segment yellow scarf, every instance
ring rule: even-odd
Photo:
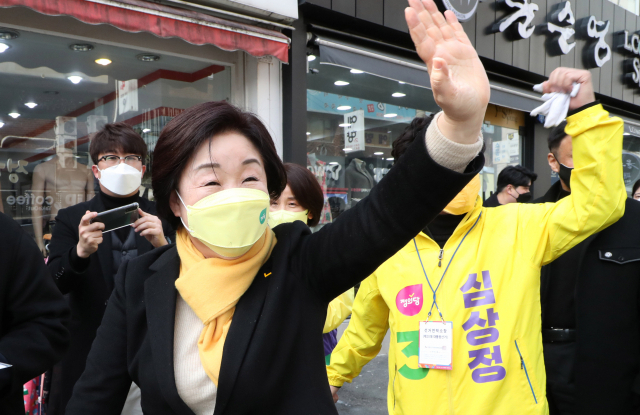
[[[227,260],[216,258],[205,258],[193,244],[186,230],[182,229],[178,230],[176,243],[181,263],[179,277],[174,284],[181,296],[204,324],[198,343],[200,360],[208,376],[217,386],[224,344],[233,316],[236,304],[249,287],[259,269],[268,259],[277,241],[272,230],[268,227],[264,234],[245,255],[233,260]]]

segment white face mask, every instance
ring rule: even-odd
[[[103,170],[98,169],[101,174],[99,182],[107,189],[117,195],[124,196],[131,194],[140,188],[142,177],[142,172],[139,170],[125,163],[119,163],[118,165],[107,168]]]

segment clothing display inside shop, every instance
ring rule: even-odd
[[[332,222],[331,209],[327,197],[327,173],[329,165],[325,162],[317,158],[315,154],[307,154],[307,167],[314,175],[320,184],[325,197],[325,201],[321,215],[319,225],[327,224]],[[333,180],[334,173],[332,171],[331,176]]]
[[[367,196],[376,183],[370,172],[366,169],[366,162],[358,158],[354,158],[346,169],[345,183],[348,190],[351,206]]]

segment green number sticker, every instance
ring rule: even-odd
[[[419,355],[419,331],[397,332],[397,343],[402,343],[411,342],[400,351],[408,358]],[[420,380],[426,377],[429,371],[429,368],[410,368],[405,363],[398,371],[399,374],[408,379],[413,380]]]

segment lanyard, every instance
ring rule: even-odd
[[[458,245],[445,269],[441,278],[438,284],[434,290],[432,286],[428,277],[419,253],[416,240],[417,239],[413,238],[414,245],[424,274],[428,284],[433,294],[433,299],[432,304],[427,317],[427,321],[429,321],[432,314],[432,310],[434,306],[435,306],[443,323],[445,322],[436,300],[436,294],[454,258],[460,247],[470,232],[474,229],[482,215],[482,211],[476,221],[466,234],[464,236]]]

